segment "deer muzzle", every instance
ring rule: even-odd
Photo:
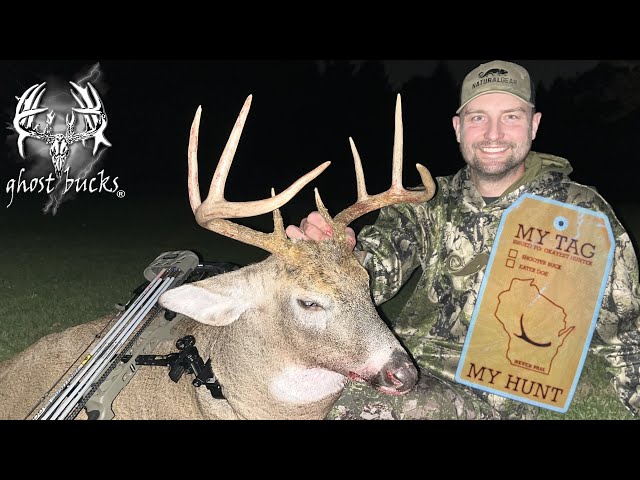
[[[418,372],[412,361],[404,351],[395,351],[391,356],[390,360],[371,378],[364,378],[354,372],[350,372],[349,376],[352,380],[359,381],[365,381],[378,391],[390,395],[403,395],[410,391],[416,383],[418,379]]]

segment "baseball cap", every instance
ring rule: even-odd
[[[466,76],[462,84],[460,96],[460,106],[456,112],[457,114],[468,103],[477,97],[484,94],[497,92],[510,94],[521,99],[530,106],[533,107],[535,102],[535,88],[532,80],[526,69],[519,65],[511,62],[497,60],[479,65]]]

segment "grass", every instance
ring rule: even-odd
[[[267,255],[260,250],[213,234],[195,224],[188,205],[160,200],[156,203],[120,200],[117,206],[101,201],[92,200],[90,208],[74,209],[74,205],[64,205],[55,217],[40,215],[40,203],[32,202],[20,209],[7,209],[0,218],[1,237],[0,274],[0,361],[8,359],[43,336],[106,315],[116,313],[115,304],[127,302],[135,288],[145,281],[143,270],[161,253],[172,250],[192,250],[200,254],[202,259],[212,261],[225,261],[242,264],[258,261]]]
[[[56,216],[40,214],[42,200],[21,198],[21,205],[5,209],[0,218],[1,238],[0,253],[0,361],[6,360],[49,333],[61,331],[71,326],[116,313],[115,304],[128,302],[133,290],[144,281],[143,270],[162,252],[173,250],[193,250],[205,260],[231,262],[243,265],[256,262],[266,257],[266,253],[256,248],[208,232],[195,223],[186,200],[166,198],[142,201],[126,198],[122,199],[80,198],[63,205]],[[633,419],[617,398],[610,383],[604,360],[589,355],[582,374],[585,379],[575,393],[571,408],[565,415],[543,410],[542,419]],[[640,238],[640,210],[634,205],[620,205],[617,210],[633,237]],[[390,318],[401,309],[418,279],[414,277],[397,296],[382,307],[382,312]],[[274,227],[269,215],[240,221],[262,231],[269,231]],[[290,222],[298,223],[301,215],[293,213]]]

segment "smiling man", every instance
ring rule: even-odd
[[[537,418],[540,407],[455,382],[456,373],[503,212],[524,194],[530,194],[588,209],[606,215],[611,225],[615,246],[595,329],[586,346],[591,353],[603,356],[609,363],[615,389],[623,405],[638,417],[640,410],[640,290],[638,286],[638,263],[632,242],[610,206],[593,188],[576,183],[569,178],[572,168],[567,159],[532,151],[531,146],[541,123],[541,113],[535,111],[535,90],[529,74],[522,66],[506,61],[494,61],[478,66],[465,77],[461,89],[460,104],[452,123],[466,166],[454,175],[437,178],[437,193],[430,201],[420,204],[400,204],[382,209],[374,225],[363,227],[356,241],[353,230],[346,230],[355,245],[355,253],[370,275],[373,298],[378,305],[392,298],[417,268],[423,269],[417,286],[398,317],[393,320],[393,327],[420,367],[421,379],[413,391],[401,397],[386,398],[354,383],[347,387],[328,417],[339,419],[381,418],[416,419]],[[298,227],[291,225],[286,230],[290,238],[325,240],[332,231],[317,212],[311,212]]]
[[[536,113],[534,105],[534,88],[526,71],[517,64],[496,61],[489,64],[483,64],[468,75],[463,84],[461,98],[461,105],[453,118],[453,125],[462,155],[468,165],[471,179],[477,190],[483,197],[494,198],[499,196],[525,173],[525,161],[530,151],[532,142],[536,135],[541,118],[541,113]],[[491,72],[495,72],[498,77],[485,78]]]

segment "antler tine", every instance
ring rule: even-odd
[[[40,101],[45,91],[45,86],[46,82],[34,85],[27,89],[20,98],[16,97],[19,100],[17,104],[13,124],[14,129],[18,136],[17,144],[19,153],[22,158],[25,158],[24,147],[24,142],[26,138],[31,137],[43,139],[45,134],[37,130],[37,126],[33,127],[35,116],[47,110],[49,107],[38,107]]]
[[[354,158],[358,195],[356,203],[347,208],[334,217],[334,221],[345,226],[350,224],[356,219],[365,214],[383,207],[399,203],[418,203],[430,200],[435,193],[435,184],[427,168],[420,164],[416,164],[424,189],[408,191],[402,186],[403,134],[401,98],[398,93],[396,104],[392,175],[391,187],[385,192],[370,197],[367,193],[360,159],[353,140],[349,138]]]
[[[395,112],[395,120],[394,139],[392,163],[392,177],[391,190],[403,190],[402,181],[403,155],[403,132],[402,111],[400,93],[397,97]]]
[[[198,106],[191,126],[188,150],[188,185],[189,199],[192,210],[195,214],[197,209],[202,204],[199,187],[198,172],[198,161],[197,154],[200,120],[202,107]]]
[[[273,235],[283,240],[287,237],[285,232],[283,219],[279,209],[277,208],[273,210],[274,231]],[[271,188],[271,197],[275,197],[275,192],[274,188]]]
[[[354,159],[356,178],[357,192],[357,200],[359,201],[368,198],[368,194],[366,188],[366,184],[363,171],[361,160],[358,152],[352,137],[349,137],[349,141]]]
[[[329,223],[333,222],[333,220],[330,215],[322,200],[318,189],[314,187],[315,198],[316,204],[318,211],[325,220]]]
[[[189,201],[198,223],[205,228],[220,234],[263,249],[272,253],[281,252],[286,249],[288,244],[278,209],[286,203],[306,185],[318,176],[329,166],[331,162],[325,162],[301,177],[278,195],[272,190],[272,197],[258,201],[238,202],[229,202],[224,199],[224,188],[229,171],[251,103],[252,96],[248,95],[221,156],[212,180],[207,198],[202,202],[199,190],[197,153],[201,107],[197,109],[191,128],[188,152],[188,179]],[[226,220],[230,218],[240,218],[260,215],[274,211],[274,232],[269,235]]]
[[[108,121],[103,103],[97,91],[90,82],[87,82],[86,87],[81,87],[77,83],[69,82],[72,87],[70,92],[73,97],[80,106],[79,108],[72,108],[72,113],[76,112],[82,115],[85,123],[85,131],[81,132],[75,132],[70,140],[75,141],[81,140],[83,143],[90,138],[94,139],[93,153],[94,157],[101,145],[108,147],[112,145],[106,138],[104,134]]]
[[[216,200],[224,200],[224,189],[226,181],[241,135],[251,105],[252,95],[249,95],[245,101],[220,158],[212,179],[208,196]]]

